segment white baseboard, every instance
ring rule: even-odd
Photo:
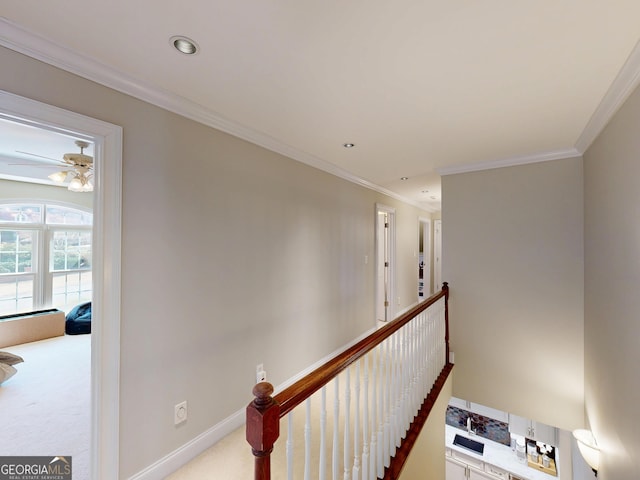
[[[193,459],[201,453],[215,444],[223,438],[242,426],[245,422],[245,409],[243,408],[188,442],[179,448],[129,478],[129,480],[161,480],[168,476]]]
[[[245,424],[245,407],[238,411],[169,454],[132,476],[128,480],[161,480],[171,474],[228,435]],[[341,348],[330,354],[275,388],[275,392],[281,391],[315,370],[331,359],[349,348],[375,331],[374,327]],[[248,461],[253,461],[249,456],[249,448],[247,448]]]

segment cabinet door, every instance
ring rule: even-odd
[[[466,466],[455,461],[447,458],[446,461],[446,480],[466,480],[467,478],[466,474],[467,470]]]
[[[509,431],[512,433],[524,436],[530,439],[538,441],[555,446],[558,446],[557,428],[538,422],[530,420],[526,418],[511,414],[509,414]]]
[[[532,426],[534,434],[533,439],[550,445],[556,446],[558,445],[557,438],[557,428],[538,422],[532,422]]]
[[[460,399],[456,397],[451,397],[451,398],[448,403],[451,406],[466,410],[469,410],[469,404],[466,400]]]
[[[508,413],[503,411],[475,403],[471,402],[470,405],[470,411],[486,417],[501,421],[507,423],[509,422],[509,417]]]
[[[469,480],[495,480],[498,478],[487,473],[470,468],[469,471]]]
[[[509,432],[526,437],[531,438],[532,435],[531,430],[531,422],[526,418],[511,414],[509,414]]]
[[[509,473],[502,469],[493,465],[485,463],[484,466],[484,471],[491,475],[493,478],[501,480],[509,480]]]

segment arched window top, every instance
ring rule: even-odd
[[[29,224],[92,226],[93,214],[84,210],[67,206],[51,203],[24,202],[26,203],[0,203],[0,224],[14,223]]]
[[[67,204],[43,200],[24,200],[10,199],[0,203],[0,315],[18,313],[53,307],[66,311],[83,302],[92,301],[92,225],[93,215],[90,211]]]

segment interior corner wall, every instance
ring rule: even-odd
[[[375,203],[395,207],[398,244],[397,291],[401,310],[417,302],[417,276],[418,216],[430,215],[424,211],[113,90],[5,48],[0,48],[0,89],[123,127],[121,356],[120,363],[120,462],[118,478],[129,478],[173,452],[246,406],[251,399],[257,363],[263,363],[270,381],[277,386],[374,327],[374,237]],[[189,420],[178,428],[173,425],[174,404],[189,401]]]
[[[442,178],[443,201],[443,279],[450,284],[450,334],[456,365],[453,394],[458,397],[569,430],[582,426],[584,417],[583,245],[583,169],[581,157],[446,176]]]
[[[640,139],[640,92],[636,89],[584,155],[585,167],[585,334],[586,414],[588,423],[601,449],[601,466],[597,477],[606,480],[634,480],[640,477],[640,436],[637,429],[640,424],[640,384],[638,373],[640,362],[640,296],[637,291],[640,284]]]

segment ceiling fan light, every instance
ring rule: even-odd
[[[68,188],[71,191],[77,192],[81,191],[82,186],[82,182],[77,174],[70,182]]]
[[[60,171],[49,175],[48,178],[55,182],[56,182],[60,183],[65,181],[69,172],[67,171]]]
[[[93,192],[93,184],[89,180],[87,176],[81,173],[80,174],[76,174],[70,182],[68,186],[68,190],[75,192]]]

